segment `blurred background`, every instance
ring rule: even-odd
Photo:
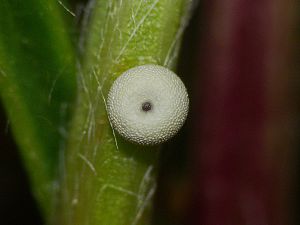
[[[191,111],[183,130],[175,139],[165,144],[162,152],[161,167],[153,224],[158,225],[291,225],[300,224],[299,204],[300,200],[300,87],[300,1],[293,0],[201,0],[194,12],[194,15],[184,37],[178,64],[178,73],[182,78],[188,89],[191,101]],[[1,148],[0,167],[0,213],[1,223],[8,225],[36,225],[43,224],[31,194],[29,184],[12,137],[9,123],[2,108],[0,108],[0,144]],[[86,1],[72,0],[69,6],[70,10],[76,14],[75,21],[79,29]],[[78,37],[79,31],[73,30]]]
[[[31,194],[29,184],[27,179],[26,174],[22,165],[18,153],[17,147],[13,140],[13,138],[9,128],[9,122],[5,116],[3,108],[1,106],[0,111],[0,146],[1,151],[0,164],[0,212],[1,224],[12,225],[25,225],[29,224],[36,225],[42,224],[37,207]]]

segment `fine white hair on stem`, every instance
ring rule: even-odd
[[[189,101],[187,92],[183,83],[177,75],[170,70],[162,66],[149,64],[148,65],[138,66],[130,69],[123,73],[113,84],[108,94],[107,105],[108,115],[114,129],[122,136],[126,139],[132,142],[143,145],[152,145],[159,144],[166,141],[175,135],[180,130],[186,119],[188,111]]]

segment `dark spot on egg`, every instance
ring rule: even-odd
[[[142,105],[142,110],[145,112],[147,112],[151,110],[152,108],[152,104],[149,102],[144,102]]]

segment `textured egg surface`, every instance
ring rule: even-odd
[[[168,69],[164,67],[156,65],[145,65],[138,66],[128,70],[116,79],[109,92],[107,102],[107,107],[109,118],[114,129],[122,136],[126,139],[132,142],[144,145],[153,145],[161,143],[167,140],[176,134],[182,126],[187,117],[189,102],[187,91],[183,83],[177,75]]]

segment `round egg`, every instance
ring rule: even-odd
[[[113,84],[108,94],[107,105],[108,115],[113,128],[122,136],[126,139],[132,142],[143,145],[152,145],[159,144],[166,141],[175,135],[180,129],[184,123],[188,113],[189,101],[187,92],[183,83],[175,73],[165,67],[157,65],[144,65],[131,68],[118,77]]]

